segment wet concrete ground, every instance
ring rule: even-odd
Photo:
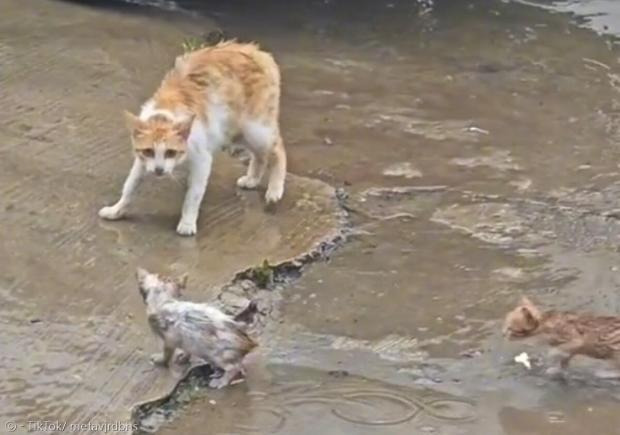
[[[620,433],[618,380],[604,378],[606,365],[577,358],[565,384],[545,377],[543,359],[529,372],[511,361],[523,349],[538,358],[546,349],[501,340],[498,322],[523,293],[550,307],[620,313],[618,130],[618,53],[614,35],[598,35],[569,16],[522,4],[499,2],[437,2],[429,12],[409,2],[369,2],[354,8],[350,2],[307,3],[284,9],[276,0],[257,10],[244,1],[199,3],[190,1],[177,4],[184,11],[162,12],[144,7],[121,12],[48,2],[38,16],[29,14],[28,3],[12,2],[11,17],[0,21],[2,33],[15,35],[1,46],[0,59],[18,59],[29,68],[14,68],[9,94],[0,94],[10,105],[27,95],[42,102],[21,128],[18,115],[3,117],[2,182],[14,196],[3,209],[3,257],[12,259],[0,269],[5,281],[1,368],[11,374],[1,387],[18,399],[2,402],[5,418],[24,419],[42,411],[51,418],[108,418],[172,385],[166,374],[149,367],[145,356],[157,345],[147,334],[139,300],[133,292],[131,268],[138,263],[191,272],[194,299],[210,299],[234,272],[270,257],[275,261],[296,256],[333,234],[340,221],[331,187],[345,189],[353,234],[329,261],[307,266],[298,281],[276,287],[260,336],[261,350],[250,364],[247,382],[224,391],[201,390],[168,420],[149,418],[158,433],[407,434],[545,434]],[[179,239],[173,233],[179,187],[169,183],[148,188],[132,222],[103,224],[91,212],[102,202],[113,200],[126,168],[126,137],[119,125],[118,106],[135,106],[148,95],[177,49],[180,37],[219,27],[231,36],[256,40],[275,53],[284,73],[283,128],[288,147],[293,181],[284,208],[273,215],[264,215],[257,194],[236,195],[231,181],[240,169],[224,157],[206,200],[205,229],[196,242]],[[77,62],[84,79],[66,86],[67,61]],[[8,358],[17,339],[32,344],[33,354]],[[43,53],[63,54],[65,62],[45,63]],[[309,207],[302,192],[308,188],[321,207]],[[66,40],[42,39],[52,30],[65,35]],[[58,181],[42,187],[39,176]],[[32,83],[48,83],[43,93]],[[252,247],[240,246],[252,234]],[[37,316],[46,322],[29,324]]]

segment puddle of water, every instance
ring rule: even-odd
[[[601,34],[608,34],[620,36],[620,26],[618,25],[620,17],[620,5],[613,0],[586,0],[582,1],[564,0],[555,1],[517,0],[521,3],[541,7],[553,11],[565,13],[569,13],[575,16],[577,24],[586,28],[591,29]]]
[[[196,402],[182,420],[171,426],[164,425],[158,433],[166,434],[191,432],[197,419],[208,421],[210,433],[216,434],[289,433],[314,434],[320,429],[321,433],[332,434],[349,433],[353,430],[357,434],[392,434],[395,430],[412,432],[432,428],[437,421],[454,427],[454,431],[448,430],[442,433],[464,433],[461,429],[471,423],[475,416],[475,409],[471,403],[446,395],[435,395],[422,389],[412,389],[362,378],[343,371],[324,372],[298,366],[274,365],[267,367],[269,380],[262,379],[256,383],[252,380],[233,388],[226,394],[210,393]]]

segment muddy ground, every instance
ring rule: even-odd
[[[282,2],[270,1],[257,10],[248,2],[156,2],[159,7],[110,5],[93,8],[66,2],[6,0],[0,20],[0,99],[8,109],[0,119],[1,250],[0,279],[2,309],[0,408],[4,420],[127,421],[132,405],[168,392],[183,373],[151,368],[147,356],[158,349],[156,340],[149,335],[131,272],[137,264],[174,272],[190,271],[191,300],[217,300],[230,308],[247,296],[260,298],[264,314],[256,330],[262,347],[249,365],[248,381],[222,392],[188,387],[140,421],[143,430],[166,434],[202,433],[361,434],[619,434],[619,382],[604,364],[578,358],[564,383],[545,376],[544,349],[502,340],[498,322],[523,293],[550,307],[619,314],[620,171],[618,162],[620,64],[614,29],[597,17],[593,22],[545,8],[499,1],[437,2],[430,8],[415,2],[308,2],[284,8]],[[242,164],[222,155],[205,201],[198,239],[180,239],[173,232],[183,186],[172,181],[146,185],[129,221],[104,224],[95,217],[98,206],[114,201],[130,161],[119,109],[136,107],[150,93],[179,49],[181,38],[220,28],[229,36],[256,40],[276,54],[285,78],[282,123],[290,157],[289,186],[285,201],[274,214],[264,211],[258,193],[237,192],[232,184]],[[326,259],[304,266],[301,275],[261,291],[242,283],[226,285],[237,272],[269,259],[272,264],[303,255],[321,243],[336,238],[346,226],[349,239]],[[524,349],[536,359],[531,372],[511,360]],[[606,13],[606,2],[580,2]]]

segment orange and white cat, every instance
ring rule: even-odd
[[[146,172],[160,176],[172,173],[176,166],[185,161],[189,163],[188,186],[177,230],[178,234],[187,236],[196,234],[200,206],[208,183],[214,153],[238,135],[242,135],[251,154],[251,158],[246,174],[237,180],[238,187],[249,189],[257,187],[268,168],[269,176],[265,198],[268,203],[278,202],[283,195],[286,172],[286,155],[279,127],[280,75],[278,66],[272,56],[255,45],[229,41],[191,52],[177,58],[173,69],[168,72],[154,96],[143,105],[139,116],[125,113],[133,144],[134,162],[123,187],[121,197],[116,204],[102,208],[98,213],[101,218],[115,220],[124,216],[136,189]]]

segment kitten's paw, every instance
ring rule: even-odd
[[[190,354],[183,351],[178,351],[175,356],[175,363],[179,365],[184,365],[189,364],[191,359],[191,355]]]
[[[275,203],[279,201],[282,197],[284,192],[284,186],[279,184],[277,185],[270,184],[267,189],[265,196],[265,199],[268,204],[271,203]]]
[[[247,175],[245,175],[237,179],[237,185],[239,188],[246,189],[253,189],[257,187],[260,182],[260,180],[256,178],[251,177]]]
[[[225,376],[215,378],[211,378],[209,382],[209,386],[210,388],[219,389],[226,387],[230,383],[227,377]]]
[[[179,235],[184,236],[191,236],[196,234],[197,230],[196,222],[194,221],[181,220],[178,225],[176,230]]]
[[[100,209],[98,213],[99,217],[108,220],[116,220],[121,219],[124,215],[124,210],[121,208],[113,206],[107,206]]]
[[[164,356],[163,354],[152,354],[150,358],[151,363],[152,363],[157,366],[163,367],[167,367],[168,366],[168,362]]]
[[[562,368],[558,367],[550,367],[545,370],[545,374],[551,378],[557,380],[561,380],[565,379],[565,372]]]

